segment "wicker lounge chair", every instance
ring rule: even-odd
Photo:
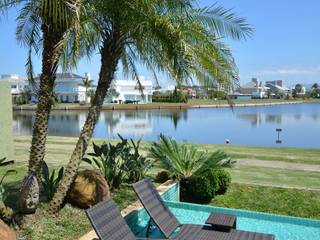
[[[172,236],[177,239],[189,240],[194,239],[219,239],[223,240],[227,239],[234,240],[273,240],[275,239],[274,235],[251,232],[236,230],[232,230],[229,232],[221,232],[208,229],[209,228],[205,226],[197,225],[181,224],[178,220],[166,206],[158,192],[152,183],[149,179],[145,179],[138,182],[133,185],[134,190],[145,209],[154,223],[156,225],[166,238],[172,238]],[[180,230],[175,236],[173,235],[179,227]]]
[[[133,233],[122,216],[119,210],[114,202],[110,197],[85,211],[94,229],[98,236],[102,240],[130,240],[147,239],[145,238],[137,238]],[[180,240],[184,239],[201,240],[229,240],[228,235],[223,235],[226,233],[222,233],[213,231],[203,231],[201,236],[197,234],[202,227],[198,225],[191,225],[187,228],[182,227],[180,232],[173,239]],[[155,240],[154,238],[151,239]]]

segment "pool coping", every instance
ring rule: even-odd
[[[121,215],[126,219],[130,217],[131,214],[142,209],[143,209],[143,207],[140,202],[141,201],[137,200],[121,211]],[[157,187],[157,189],[160,194],[161,195],[167,191],[171,188],[175,186],[177,182],[172,180],[169,180]],[[98,237],[93,229],[87,233],[79,238],[78,240],[94,240],[98,239]]]

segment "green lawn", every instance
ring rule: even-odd
[[[282,186],[280,187],[296,188],[317,190],[320,191],[320,172],[303,171],[295,170],[291,170],[271,168],[260,167],[246,166],[237,166],[230,170],[234,182],[242,183],[246,183],[259,185]]]
[[[265,185],[272,185],[320,190],[320,173],[311,171],[299,171],[299,169],[293,170],[267,167],[253,166],[247,165],[236,166],[231,172],[234,182]],[[320,149],[277,148],[263,147],[247,147],[237,146],[215,145],[197,145],[199,149],[214,151],[220,149],[224,150],[234,159],[251,159],[259,164],[259,160],[268,160],[272,166],[274,161],[283,162],[305,164],[312,167],[320,164]],[[77,138],[53,137],[49,137],[47,143],[46,160],[49,165],[56,167],[66,164],[75,145]],[[22,165],[26,165],[31,137],[15,137],[15,159]],[[147,152],[151,143],[145,142],[141,145],[142,152]],[[97,143],[101,143],[107,140],[99,139],[92,140]],[[155,175],[160,169],[155,167],[151,172]],[[84,162],[83,166],[89,167]],[[90,145],[89,152],[92,151]]]
[[[218,206],[243,209],[296,216],[320,219],[320,173],[316,172],[275,168],[239,165],[230,170],[232,175],[233,183],[227,194],[218,197],[210,204]],[[28,218],[29,226],[19,232],[21,236],[27,236],[27,239],[75,239],[83,235],[91,229],[90,225],[83,211],[72,207],[68,205],[63,209],[57,219],[52,219],[46,214],[47,204],[43,203],[40,208],[39,213],[34,219]],[[233,157],[242,158],[252,158],[256,161],[263,160],[268,160],[272,162],[277,161],[304,164],[308,164],[311,166],[319,165],[320,150],[316,149],[271,148],[257,147],[248,147],[217,145],[198,145],[198,149],[205,149],[209,151],[213,151],[219,149],[223,149]],[[6,170],[13,167],[18,171],[18,174],[9,176],[5,181],[6,187],[12,193],[8,197],[7,203],[12,207],[16,209],[17,197],[19,185],[26,173],[27,167],[28,152],[30,144],[31,137],[16,137],[14,143],[16,164],[12,166],[7,166],[0,169],[0,176]],[[47,143],[46,160],[51,168],[56,168],[67,163],[77,138],[49,137]],[[136,199],[135,195],[129,185],[124,185],[118,190],[113,192],[113,197],[121,209]],[[161,170],[158,165],[149,172],[149,176],[152,178]],[[146,151],[151,143],[142,143],[142,150]],[[96,139],[94,141],[100,143],[106,140]],[[293,189],[291,188],[303,188],[312,190]],[[83,163],[82,168],[90,166]],[[274,187],[280,185],[287,188],[282,188]],[[267,186],[261,185],[272,185],[273,187]]]
[[[215,197],[217,198],[209,204],[216,206],[231,208],[242,209],[286,215],[311,218],[320,219],[320,192],[316,191],[311,191],[291,189],[280,188],[241,184],[232,184],[228,192],[224,195]]]

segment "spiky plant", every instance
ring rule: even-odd
[[[197,149],[194,145],[189,145],[185,143],[177,143],[177,141],[171,138],[165,137],[164,135],[160,135],[159,141],[153,143],[150,149],[150,157],[151,157],[161,164],[161,166],[169,172],[171,176],[180,179],[187,179],[194,175],[201,175],[208,171],[224,167],[231,167],[232,162],[228,156],[222,151],[218,151],[211,153],[205,151],[201,151]]]

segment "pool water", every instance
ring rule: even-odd
[[[186,203],[166,201],[166,204],[182,224],[204,224],[209,215],[213,211],[238,215],[237,216],[237,229],[242,230],[249,231],[272,234],[276,235],[276,240],[320,240],[320,221],[308,219],[261,213],[256,212],[224,208],[200,205]],[[145,211],[141,209],[134,218],[131,217],[128,223],[137,236],[141,237],[145,237],[145,229],[149,219]],[[154,227],[150,237],[158,238],[162,237],[160,232]]]

